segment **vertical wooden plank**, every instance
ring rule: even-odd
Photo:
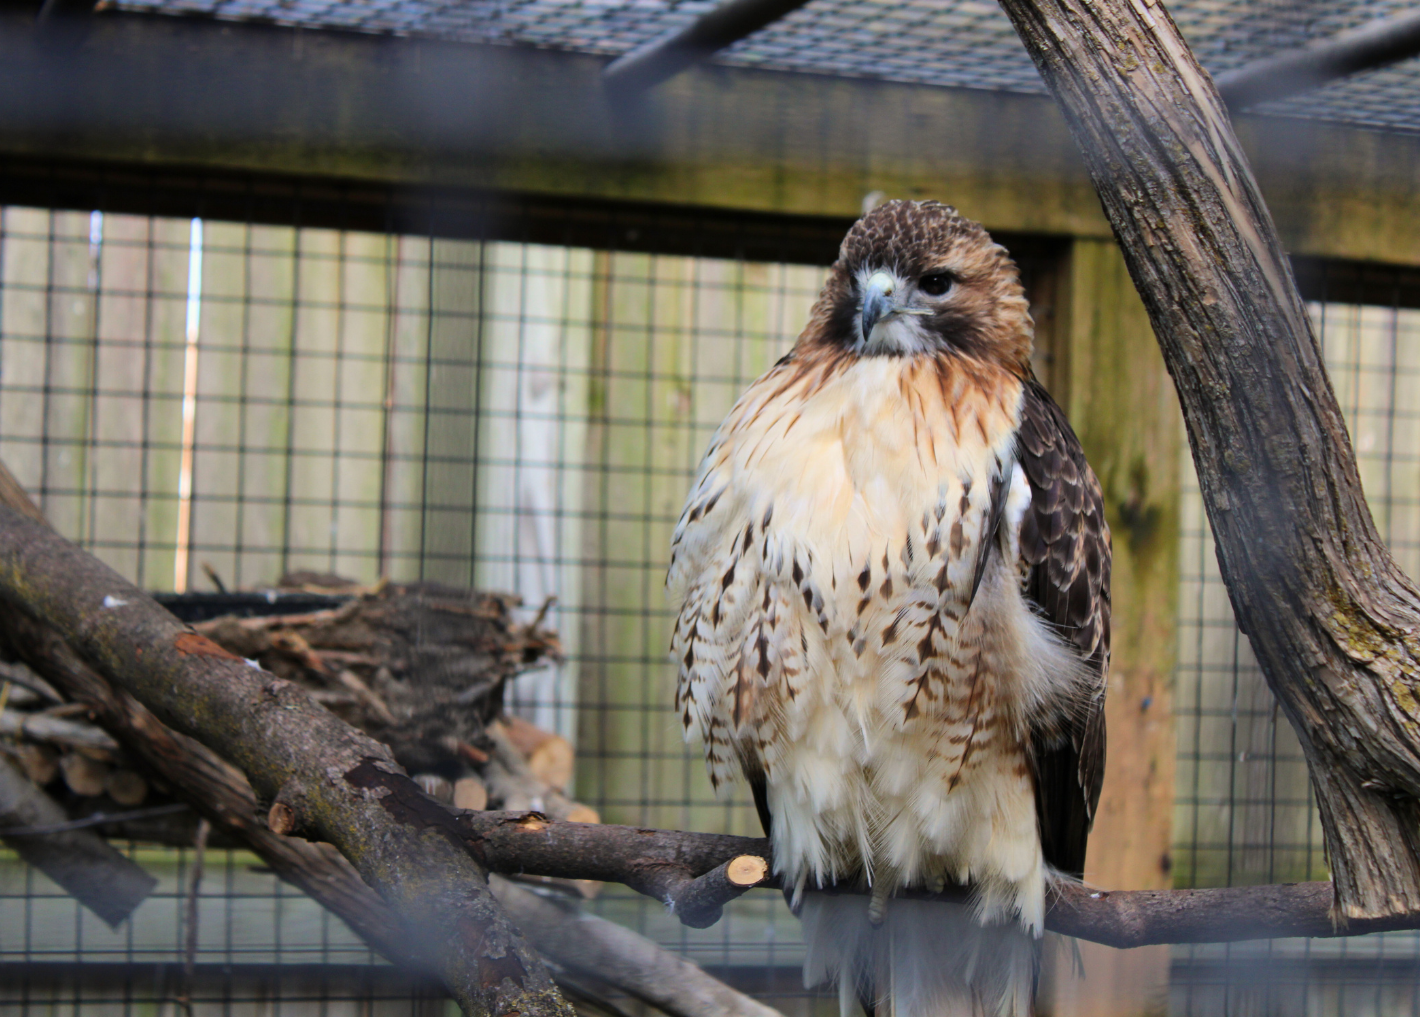
[[[649,717],[644,712],[650,683],[644,656],[648,583],[641,564],[647,544],[645,525],[650,426],[648,369],[653,359],[656,259],[648,255],[614,253],[599,257],[599,322],[594,365],[596,380],[591,456],[597,467],[589,478],[588,504],[597,529],[589,535],[588,601],[598,606],[586,640],[590,652],[584,679],[583,716],[579,740],[588,764],[579,768],[579,792],[595,802],[608,822],[654,823],[646,796],[648,768],[663,762],[647,758]]]
[[[292,368],[288,476],[285,570],[331,571],[334,561],[334,511],[337,416],[336,405],[341,396],[338,364],[343,342],[340,308],[343,297],[342,234],[334,230],[305,228],[298,231],[295,345]]]
[[[1420,383],[1420,309],[1386,309],[1379,326],[1391,348],[1394,367],[1390,397],[1391,414],[1384,450],[1389,463],[1387,489],[1394,501],[1385,534],[1393,553],[1411,577],[1420,576],[1420,408],[1415,402]]]
[[[518,677],[509,688],[509,705],[537,724],[575,739],[576,670],[579,659],[579,618],[581,609],[582,459],[586,450],[587,374],[591,344],[591,251],[537,245],[498,243],[487,246],[479,434],[477,587],[512,591],[523,598],[525,616],[531,617],[550,596],[557,600],[545,621],[561,633],[566,661]]]
[[[337,410],[334,539],[337,549],[333,565],[335,572],[368,583],[378,578],[381,516],[380,501],[383,479],[384,412],[383,398],[387,385],[386,345],[389,337],[391,280],[390,256],[395,240],[379,234],[347,232],[343,236],[344,246],[341,319],[342,349],[339,363],[341,403]]]
[[[190,222],[184,219],[152,219],[149,259],[148,326],[144,353],[145,373],[147,472],[145,479],[146,501],[140,563],[142,584],[154,590],[172,590],[178,505],[177,495],[181,456],[183,373],[188,281]]]
[[[103,218],[99,266],[97,377],[93,434],[99,445],[94,451],[91,473],[94,491],[89,524],[95,554],[131,580],[138,580],[144,504],[144,353],[148,312],[149,245],[152,223],[147,217],[106,214]]]
[[[235,532],[238,547],[230,582],[245,588],[277,581],[283,569],[289,458],[287,452],[293,411],[287,398],[291,389],[296,316],[297,230],[287,227],[247,226],[243,271],[249,291],[240,343],[242,351],[240,385],[244,398],[234,439],[239,449],[240,504]]]
[[[248,228],[242,224],[206,221],[204,225],[192,494],[188,590],[211,590],[213,586],[201,566],[210,565],[229,587],[238,583],[237,553],[242,479],[241,431],[245,376],[245,341],[250,282],[247,276]]]
[[[53,210],[50,214],[49,290],[43,419],[45,454],[39,497],[41,508],[58,531],[86,546],[89,432],[92,425],[91,387],[94,377],[96,300],[91,282],[90,219],[89,213]]]
[[[1102,798],[1090,842],[1085,879],[1102,887],[1138,889],[1170,886],[1175,747],[1171,694],[1178,592],[1179,465],[1181,425],[1175,394],[1143,309],[1113,242],[1076,239],[1068,261],[1057,363],[1066,386],[1055,394],[1066,409],[1102,485],[1113,538],[1113,651],[1107,704],[1108,758]],[[1047,1011],[1055,1014],[1134,1015],[1161,1011],[1166,1005],[1170,963],[1168,946],[1122,951],[1081,943],[1086,979],[1072,978],[1068,964],[1055,963]]]
[[[479,448],[477,398],[482,350],[482,308],[484,287],[495,284],[483,270],[484,246],[478,242],[438,240],[433,243],[430,283],[431,304],[428,329],[424,403],[426,414],[421,464],[423,501],[421,544],[423,577],[460,586],[471,585],[474,550],[475,457],[472,453]]]
[[[383,492],[383,537],[385,552],[382,573],[397,579],[410,579],[419,576],[424,524],[424,447],[431,287],[430,264],[433,242],[425,238],[401,237],[396,240],[393,287],[394,292],[385,396],[387,447]]]
[[[50,248],[49,241],[49,214],[46,210],[7,206],[3,211],[3,250],[0,268],[3,272],[4,299],[0,309],[0,337],[0,453],[18,480],[30,491],[37,494],[44,471],[43,430],[43,393],[46,361]]]

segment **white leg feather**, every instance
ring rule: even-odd
[[[833,980],[837,983],[842,1017],[852,1017],[857,1000],[870,1000],[880,1008],[875,1017],[1030,1017],[1039,960],[1039,942],[1016,921],[982,926],[970,905],[903,899],[888,900],[881,925],[871,921],[869,897],[854,894],[832,895],[810,891],[805,894],[801,916],[807,950],[804,971],[806,987]]]

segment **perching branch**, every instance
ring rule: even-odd
[[[1001,0],[1070,124],[1148,313],[1179,395],[1222,571],[1239,624],[1302,744],[1317,793],[1340,921],[1420,913],[1420,592],[1395,563],[1377,532],[1363,494],[1349,437],[1316,340],[1269,213],[1214,87],[1159,0]]]
[[[486,873],[463,847],[431,798],[419,796],[433,808],[402,809],[385,800],[394,790],[418,789],[392,760],[386,747],[343,723],[284,680],[278,680],[188,629],[138,589],[46,527],[7,508],[0,508],[0,603],[47,627],[118,688],[147,706],[164,724],[201,741],[244,772],[258,795],[291,808],[297,830],[334,845],[391,907],[410,954],[425,957],[467,1014],[499,1015],[516,1011],[525,1017],[568,1017],[571,1013],[539,957],[508,919],[487,887]]]
[[[1046,927],[1052,931],[1120,948],[1169,943],[1223,942],[1296,936],[1321,937],[1420,928],[1420,914],[1355,920],[1339,931],[1330,919],[1331,883],[1309,883],[1193,890],[1100,891],[1078,884],[1062,883],[1051,887]],[[661,901],[671,896],[678,906],[697,878],[721,870],[734,859],[767,857],[768,841],[761,839],[616,826],[557,822],[535,813],[463,812],[456,817],[468,845],[492,871],[621,882]],[[958,902],[970,897],[967,888],[951,888],[936,898]],[[737,886],[723,888],[717,904],[722,905],[745,891]],[[771,875],[756,886],[778,889],[779,879]],[[707,892],[701,901],[703,907],[713,899]]]
[[[389,960],[420,971],[426,966],[399,934],[395,914],[331,846],[280,835],[256,820],[260,803],[243,775],[202,745],[169,729],[130,696],[116,692],[59,639],[20,614],[0,614],[0,629],[31,666],[90,709],[96,720],[173,788],[176,794],[230,837],[250,848],[282,879],[294,885],[346,923]],[[597,982],[653,1004],[672,1017],[776,1017],[776,1013],[644,937],[496,878],[489,880],[495,896],[541,954],[565,970],[596,978]]]
[[[281,835],[257,819],[261,806],[245,777],[205,746],[166,727],[130,695],[116,691],[54,633],[18,612],[0,612],[0,639],[74,701],[87,706],[90,715],[135,758],[139,759],[230,841],[246,845],[279,875],[344,921],[390,961],[417,970],[426,970],[425,962],[399,934],[399,924],[393,912],[332,846]],[[492,892],[541,955],[557,966],[560,984],[569,985],[568,977],[582,977],[655,1006],[671,1017],[778,1017],[778,1012],[759,1003],[650,940],[610,922],[580,913],[576,902],[557,902],[496,877],[489,879]],[[8,473],[0,463],[0,500],[43,522],[19,486],[4,490]],[[55,701],[61,701],[44,679],[23,672]],[[606,1001],[593,990],[592,999],[605,1009]],[[101,848],[112,851],[89,830]],[[103,734],[87,726],[90,737]]]

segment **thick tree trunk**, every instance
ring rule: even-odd
[[[1078,141],[1178,389],[1222,571],[1237,618],[1271,686],[1300,737],[1316,786],[1335,889],[1336,919],[1381,917],[1420,910],[1420,698],[1420,593],[1392,560],[1374,525],[1363,495],[1347,431],[1277,234],[1217,92],[1158,0],[1001,0]]]

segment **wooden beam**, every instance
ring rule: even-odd
[[[1311,46],[1281,52],[1215,76],[1214,83],[1229,109],[1236,110],[1314,89],[1345,76],[1390,65],[1420,53],[1420,10],[1411,10],[1391,18],[1379,19]]]
[[[866,193],[947,199],[992,230],[1109,238],[1111,233],[1059,112],[1046,97],[719,67],[701,67],[644,96],[636,116],[616,116],[599,85],[603,57],[511,47],[481,46],[102,12],[74,51],[58,61],[27,19],[0,18],[0,154],[225,171],[237,170],[403,187],[479,188],[783,214],[856,217]],[[1420,191],[1420,137],[1309,121],[1243,117],[1236,123],[1289,249],[1296,253],[1420,265],[1420,234],[1410,227]]]
[[[674,29],[634,49],[613,61],[603,72],[603,82],[610,88],[625,94],[643,90],[679,73],[803,6],[806,0],[728,0],[686,25]]]

